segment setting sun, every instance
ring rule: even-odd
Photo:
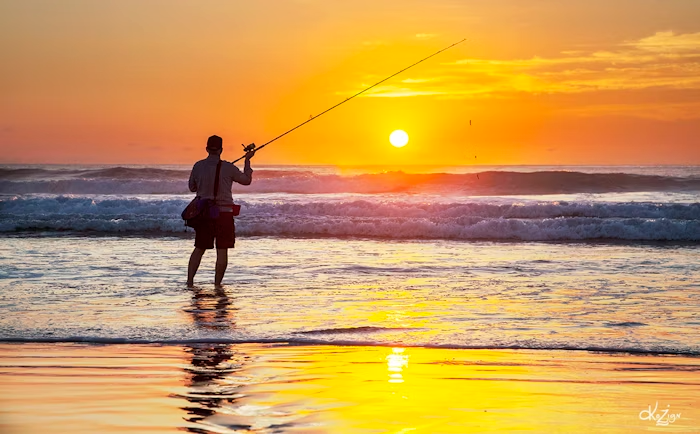
[[[409,138],[406,132],[402,130],[396,130],[391,133],[389,140],[391,144],[397,148],[405,146],[408,142]]]

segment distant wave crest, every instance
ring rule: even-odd
[[[291,193],[308,194],[353,193],[373,194],[384,193],[438,193],[476,195],[526,195],[658,191],[673,191],[677,192],[700,191],[700,177],[691,176],[681,177],[616,173],[585,173],[573,171],[539,171],[535,172],[485,171],[478,174],[459,174],[441,173],[411,174],[400,172],[391,172],[346,176],[314,173],[306,170],[257,170],[254,175],[255,182],[249,186],[234,185],[233,190],[238,193]],[[0,193],[11,194],[43,193],[62,194],[183,194],[188,192],[187,185],[189,171],[152,168],[136,168],[115,167],[110,168],[83,170],[31,169],[0,169]]]

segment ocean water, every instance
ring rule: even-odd
[[[264,167],[256,170],[252,186],[234,186],[234,200],[244,206],[236,222],[238,239],[222,290],[213,289],[213,254],[205,255],[193,290],[183,285],[194,233],[185,230],[179,215],[192,196],[187,190],[188,167],[2,166],[0,178],[0,342],[91,342],[98,343],[297,342],[323,344],[490,348],[564,349],[700,355],[700,167],[471,167],[415,168],[403,171],[366,167]]]

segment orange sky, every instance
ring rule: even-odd
[[[0,163],[108,163],[189,164],[203,156],[206,137],[214,133],[224,137],[225,159],[238,158],[241,143],[264,142],[373,83],[464,37],[468,41],[418,66],[312,122],[263,150],[255,161],[262,164],[700,164],[700,2],[693,0],[571,0],[566,2],[551,0],[355,0],[351,2],[323,0],[193,1],[170,0],[60,1],[6,0],[0,3]],[[400,149],[391,147],[387,138],[394,129],[404,129],[410,136],[409,145]]]

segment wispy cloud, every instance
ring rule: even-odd
[[[676,34],[670,31],[658,32],[654,35],[649,37],[627,43],[626,45],[635,47],[640,49],[657,52],[684,52],[693,51],[697,52],[700,47],[700,33]]]
[[[503,94],[518,92],[545,94],[594,92],[604,90],[635,90],[651,88],[684,89],[700,89],[700,33],[686,34],[675,34],[671,32],[659,32],[652,36],[635,41],[623,42],[607,50],[591,51],[566,51],[555,57],[533,57],[525,59],[495,59],[469,58],[443,64],[443,73],[448,72],[451,77],[439,80],[418,77],[402,81],[407,87],[397,94],[395,89],[385,86],[367,95],[374,97],[385,97],[384,92],[394,96],[439,95],[464,96]],[[481,90],[475,89],[475,83]]]
[[[363,41],[362,45],[368,47],[375,47],[388,45],[387,41],[381,40],[370,40],[366,41]]]
[[[563,108],[560,112],[585,117],[594,117],[614,115],[617,116],[629,116],[657,120],[686,120],[697,119],[700,115],[700,102],[675,103],[671,102],[657,102],[653,103],[617,103],[585,105],[576,107]]]
[[[408,78],[400,81],[403,83],[409,84],[424,83],[433,81],[437,80],[434,78],[430,78],[416,79]]]
[[[431,96],[442,95],[443,92],[436,90],[418,90],[407,87],[393,86],[383,86],[369,92],[365,95],[372,97],[386,98],[399,97]]]
[[[522,59],[503,59],[469,58],[443,64],[430,76],[406,78],[397,85],[388,85],[379,87],[367,93],[366,97],[406,97],[429,96],[445,98],[517,98],[524,94],[573,95],[591,93],[617,92],[664,91],[668,94],[674,91],[700,91],[700,33],[678,34],[671,32],[659,32],[654,35],[633,41],[625,41],[604,50],[590,51],[563,51],[558,56],[542,57],[538,56]],[[621,113],[644,112],[644,116],[658,118],[663,113],[675,118],[700,117],[696,104],[669,100],[651,104],[655,109],[632,104],[628,105],[605,104],[592,107],[586,113],[616,112]],[[578,101],[579,106],[586,106],[588,97]],[[576,113],[584,113],[584,109],[577,109]]]
[[[438,36],[437,34],[429,33],[419,33],[415,35],[416,38],[421,39],[430,39],[434,38]]]

